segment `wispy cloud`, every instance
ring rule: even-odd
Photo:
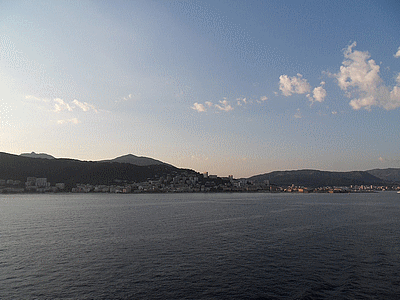
[[[259,100],[257,98],[256,102],[259,104],[260,104],[268,100],[268,97],[266,96],[261,96]]]
[[[229,103],[225,97],[224,100],[219,101],[219,104],[213,104],[212,102],[208,101],[205,102],[205,105],[198,103],[197,102],[193,104],[192,109],[195,110],[200,113],[202,112],[206,112],[208,107],[208,109],[210,109],[215,108],[221,111],[229,112],[230,111],[234,109]]]
[[[96,108],[93,105],[86,102],[80,102],[76,99],[71,102],[74,104],[85,112],[91,110],[95,111],[96,113],[98,112]]]
[[[207,101],[203,104],[195,102],[190,108],[200,113],[203,112],[207,112],[208,110],[221,111],[228,112],[234,110],[234,108],[225,96],[222,101],[221,99],[217,104],[215,104],[209,101]],[[242,107],[247,105],[251,105],[256,103],[261,104],[270,99],[266,96],[261,96],[258,98],[250,99],[246,97],[240,97],[235,100],[237,106]]]
[[[392,90],[384,84],[379,74],[380,70],[380,66],[376,64],[367,51],[363,52],[352,49],[357,45],[355,41],[344,50],[345,61],[343,61],[339,72],[332,75],[337,78],[338,85],[346,94],[349,98],[355,97],[349,103],[352,108],[356,110],[363,108],[370,111],[373,106],[383,107],[386,111],[400,107],[400,82],[399,75],[396,86],[395,85]]]
[[[92,104],[85,102],[81,102],[77,100],[76,99],[69,103],[60,98],[54,98],[52,101],[46,98],[41,98],[31,95],[27,95],[26,94],[25,99],[29,100],[33,100],[38,103],[41,103],[41,106],[47,106],[47,109],[57,113],[64,111],[72,112],[73,111],[77,108],[78,108],[83,111],[86,112],[91,110],[97,113],[98,109]]]
[[[25,99],[30,100],[34,100],[39,102],[43,102],[47,103],[51,101],[50,100],[46,98],[42,98],[36,97],[32,95],[27,95],[26,94]]]
[[[193,156],[192,154],[190,158],[193,160],[200,161],[207,161],[209,158],[207,156],[195,154]]]
[[[94,105],[86,102],[81,102],[75,99],[71,102],[68,102],[60,98],[55,98],[51,100],[46,98],[42,98],[31,95],[26,95],[25,99],[29,100],[32,104],[41,109],[43,109],[49,113],[58,115],[58,120],[54,121],[59,125],[66,124],[77,124],[81,123],[82,112],[87,113],[91,111],[98,113],[99,111]]]
[[[289,77],[286,75],[281,75],[279,78],[279,88],[284,96],[290,96],[293,94],[302,94],[309,93],[311,88],[309,83],[308,83],[306,79],[302,78],[302,74],[297,74],[297,76]]]
[[[59,98],[55,98],[54,101],[55,102],[57,102],[54,105],[54,112],[59,112],[64,110],[71,111],[73,110],[71,106],[63,100]]]
[[[77,124],[82,123],[76,118],[72,118],[70,119],[59,120],[58,119],[57,124],[63,125],[62,124],[72,123],[73,124]]]
[[[116,100],[115,99],[115,103],[126,102],[126,101],[135,100],[137,99],[137,95],[131,94],[129,94],[125,96]]]
[[[395,58],[400,58],[400,46],[397,51],[394,55]]]
[[[233,108],[228,102],[225,98],[224,100],[220,100],[219,102],[221,105],[216,104],[215,107],[222,111],[228,112],[229,111],[233,110]]]
[[[237,99],[237,104],[238,106],[242,106],[243,104],[247,104],[247,102],[248,102],[246,98],[237,98],[236,101]]]
[[[301,117],[302,119],[302,115],[299,107],[296,111],[295,116],[294,114],[294,118],[300,119]]]
[[[125,101],[130,100],[128,99],[133,99],[133,94],[130,94],[126,97],[121,98]]]

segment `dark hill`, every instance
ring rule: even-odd
[[[277,171],[250,177],[249,180],[257,182],[262,182],[266,180],[269,180],[271,184],[282,186],[289,186],[293,184],[297,186],[315,187],[332,186],[368,185],[376,185],[383,184],[385,181],[364,171],[340,172],[336,172],[313,170],[295,170],[293,171]]]
[[[82,161],[70,159],[51,159],[23,157],[15,155],[0,152],[0,179],[8,179],[19,180],[24,183],[28,177],[46,177],[52,185],[58,182],[62,182],[66,183],[68,187],[73,187],[77,183],[100,184],[112,184],[116,179],[131,182],[137,182],[144,181],[148,179],[169,174],[178,174],[184,171],[195,171],[181,169],[168,165],[137,166],[127,163]]]
[[[386,169],[376,169],[368,170],[367,172],[372,175],[381,179],[385,181],[389,181],[399,183],[400,181],[400,168],[388,168]]]

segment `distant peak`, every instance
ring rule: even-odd
[[[131,154],[126,154],[110,160],[106,160],[103,162],[110,162],[127,163],[141,166],[160,165],[169,165],[163,162],[152,158],[140,156],[138,156]]]
[[[50,159],[54,159],[56,158],[48,154],[44,153],[36,153],[32,151],[31,153],[21,153],[20,156],[32,158],[41,158]]]

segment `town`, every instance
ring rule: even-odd
[[[19,180],[7,179],[9,180],[0,179],[0,193],[6,194],[19,193],[57,193],[61,192],[82,193],[177,193],[244,192],[265,192],[306,193],[345,193],[364,192],[387,191],[400,191],[400,185],[354,185],[337,187],[337,186],[312,187],[298,186],[293,184],[290,186],[278,186],[266,180],[262,183],[255,182],[247,179],[234,179],[232,175],[225,177],[219,177],[215,175],[208,175],[208,171],[203,174],[184,172],[179,175],[167,175],[141,182],[128,182],[123,180],[115,179],[113,184],[104,184],[96,185],[84,183],[78,183],[75,187],[68,188],[65,183],[58,183],[52,184],[45,178],[28,177],[24,183]]]

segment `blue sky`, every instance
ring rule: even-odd
[[[0,151],[17,154],[31,151],[84,160],[108,159],[129,153],[156,158],[174,165],[221,176],[232,174],[238,178],[272,171],[309,168],[335,171],[364,170],[375,168],[400,167],[400,2],[383,1],[0,1]]]

